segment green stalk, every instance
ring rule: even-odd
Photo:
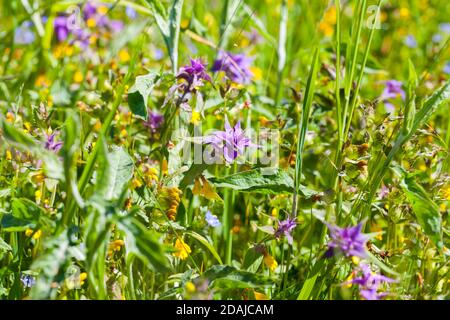
[[[297,216],[297,197],[299,189],[301,177],[302,167],[302,161],[304,145],[306,137],[309,120],[311,112],[311,107],[314,95],[315,84],[318,71],[318,59],[319,49],[316,47],[312,61],[305,91],[305,97],[303,103],[301,118],[301,122],[298,126],[297,146],[295,171],[293,203],[292,212],[293,217]]]
[[[361,85],[362,79],[363,78],[365,65],[366,65],[372,42],[375,29],[375,27],[373,27],[370,32],[368,42],[365,51],[362,64],[361,65],[355,90],[352,100],[350,111],[348,119],[348,122],[346,122],[344,137],[347,137],[349,132],[350,126],[356,106],[357,99]],[[381,5],[383,0],[379,0],[377,6],[376,16],[378,16],[380,12]]]
[[[276,86],[275,101],[275,107],[278,108],[281,94],[283,74],[285,69],[286,61],[286,45],[287,29],[288,15],[287,0],[283,0],[281,5],[280,22],[279,27],[278,50],[277,48],[278,57],[277,80]]]

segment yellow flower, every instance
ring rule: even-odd
[[[33,238],[33,239],[37,240],[38,239],[42,236],[42,231],[40,230],[38,230],[34,233]]]
[[[264,293],[260,293],[256,291],[254,291],[254,296],[256,300],[269,300],[269,299]]]
[[[80,285],[83,285],[84,284],[86,279],[87,279],[87,274],[88,273],[84,272],[82,273],[81,273],[79,277],[80,283]]]
[[[334,31],[334,26],[336,23],[336,8],[332,5],[324,14],[323,18],[319,25],[319,29],[326,37],[333,35]]]
[[[253,78],[254,80],[258,80],[262,79],[262,70],[260,68],[256,67],[250,67],[250,70],[253,74]]]
[[[120,62],[125,63],[129,61],[130,60],[130,56],[128,50],[126,49],[121,49],[119,52],[119,58]]]
[[[193,109],[191,117],[190,122],[191,123],[195,125],[197,125],[199,122],[201,118],[201,117],[200,113],[194,110]]]
[[[41,203],[40,202],[42,198],[42,192],[40,190],[36,190],[35,193],[35,198],[37,203]]]
[[[101,15],[106,15],[108,11],[108,7],[104,5],[102,5],[97,8],[97,13],[99,13]]]
[[[276,260],[269,254],[267,252],[264,257],[264,262],[267,267],[273,272],[277,268],[278,264]]]
[[[90,18],[86,21],[86,25],[90,28],[94,28],[96,26],[96,22],[94,18]]]
[[[351,258],[353,263],[356,265],[358,265],[360,261],[360,258],[356,256],[352,256],[352,258]]]
[[[442,194],[444,198],[444,199],[449,200],[450,200],[450,185],[447,186],[442,189]]]
[[[109,244],[109,249],[112,251],[120,251],[121,247],[124,246],[124,241],[120,239],[114,241]]]
[[[271,216],[273,217],[277,217],[278,216],[278,212],[277,208],[273,208],[271,212]]]
[[[9,161],[13,160],[12,159],[12,154],[10,150],[6,150],[6,159]]]
[[[94,129],[96,132],[100,132],[102,125],[101,121],[99,120],[97,120],[94,125]]]
[[[346,288],[351,288],[352,284],[351,281],[354,277],[353,271],[347,278],[345,282],[348,282],[343,286]]]
[[[190,23],[189,19],[185,19],[187,18],[183,19],[182,20],[180,24],[180,26],[182,29],[186,29],[189,25],[189,21]]]
[[[73,81],[76,83],[81,83],[83,80],[83,75],[81,71],[77,70],[74,75],[73,77]]]
[[[194,283],[190,281],[188,281],[185,286],[187,293],[191,293],[189,294],[195,293],[196,289],[196,287]]]
[[[12,123],[13,123],[15,118],[13,113],[11,112],[7,112],[6,117],[7,122]]]
[[[41,230],[37,230],[35,233],[34,230],[28,228],[27,230],[26,228],[25,234],[27,237],[31,237],[31,235],[33,239],[37,240],[42,236],[42,232]]]
[[[175,248],[177,251],[173,253],[173,257],[174,256],[182,260],[188,259],[187,258],[191,252],[191,248],[181,239],[177,239],[175,244]]]
[[[49,87],[50,85],[50,80],[44,75],[42,74],[38,76],[35,82],[35,85],[38,87]]]
[[[401,8],[400,8],[399,12],[400,18],[408,18],[409,16],[409,10],[407,8],[403,7]]]
[[[143,185],[140,179],[135,177],[132,181],[132,185],[134,189],[141,187]]]

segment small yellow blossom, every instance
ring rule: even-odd
[[[125,63],[129,61],[130,59],[130,55],[127,49],[121,49],[119,52],[119,58],[120,62]]]
[[[269,300],[269,299],[264,293],[260,293],[256,291],[254,291],[254,296],[256,300]]]
[[[183,30],[184,29],[188,28],[189,24],[190,21],[188,21],[190,20],[185,18],[181,20],[180,26]]]
[[[259,80],[262,79],[262,70],[260,68],[256,67],[250,67],[250,71],[251,71],[253,75],[253,79],[255,80]]]
[[[25,234],[27,237],[31,237],[31,235],[32,235],[34,231],[33,230],[28,228],[28,229],[25,230]]]
[[[353,271],[347,278],[345,282],[346,284],[343,286],[346,288],[350,288],[352,287],[352,283],[351,281],[354,277]]]
[[[96,22],[94,18],[90,18],[86,21],[86,25],[90,28],[94,28],[96,26]]]
[[[197,125],[200,121],[201,117],[200,113],[194,110],[193,109],[191,117],[190,122],[191,123],[195,125]]]
[[[277,268],[278,264],[276,260],[268,253],[264,255],[264,262],[267,267],[273,272]]]
[[[319,29],[324,35],[328,37],[333,35],[334,31],[334,26],[336,23],[336,8],[332,5],[324,14],[323,18],[319,25]]]
[[[442,194],[444,199],[449,200],[450,200],[450,185],[447,186],[442,189]]]
[[[186,292],[190,294],[195,293],[196,289],[196,287],[194,283],[190,281],[188,281],[185,286],[186,290]]]
[[[42,236],[42,232],[41,230],[37,230],[35,233],[33,229],[28,228],[27,230],[26,228],[25,234],[27,237],[31,237],[31,235],[33,239],[37,240]]]
[[[38,76],[35,82],[35,86],[40,87],[49,87],[50,85],[50,80],[43,74],[42,74]]]
[[[101,121],[99,120],[97,120],[94,125],[94,129],[96,132],[100,132],[102,125]]]
[[[13,123],[15,118],[13,113],[11,112],[7,112],[6,117],[7,122],[12,123]]]
[[[12,154],[10,150],[6,150],[6,159],[9,161],[13,160],[12,159]]]
[[[87,274],[88,273],[84,272],[82,273],[81,273],[79,277],[80,283],[80,285],[83,285],[84,284],[86,279],[87,279]]]
[[[109,250],[112,251],[120,251],[121,247],[124,246],[124,241],[120,239],[114,241],[109,244]]]
[[[40,190],[36,190],[35,193],[35,198],[37,203],[41,203],[40,202],[42,198],[42,192]]]
[[[176,252],[173,253],[173,257],[174,256],[182,260],[188,259],[187,258],[191,252],[191,248],[181,239],[177,239],[175,245]]]
[[[409,11],[406,7],[402,7],[401,9],[400,7],[399,14],[400,18],[404,19],[409,17]]]
[[[352,258],[351,258],[353,263],[356,265],[358,265],[360,261],[360,258],[356,256],[352,256]]]
[[[83,80],[83,75],[81,71],[77,70],[74,75],[73,77],[73,81],[76,83],[81,83]]]
[[[132,181],[132,185],[134,189],[139,188],[143,185],[143,184],[139,178],[134,178]]]
[[[108,8],[107,6],[103,5],[99,6],[97,9],[97,13],[101,15],[105,15],[107,14],[109,9]]]

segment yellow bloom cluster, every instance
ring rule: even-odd
[[[178,238],[175,243],[175,247],[176,251],[172,255],[182,260],[188,259],[187,258],[191,252],[191,248],[181,239]]]
[[[158,196],[161,203],[163,207],[167,210],[166,213],[168,219],[173,221],[176,219],[176,215],[180,201],[180,197],[182,193],[181,190],[176,187],[163,187],[159,189]]]
[[[328,37],[333,35],[334,31],[334,26],[336,23],[336,8],[332,5],[324,14],[323,18],[319,25],[319,29],[324,35]]]

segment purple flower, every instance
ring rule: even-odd
[[[214,215],[208,210],[206,213],[205,218],[206,222],[212,227],[217,227],[221,225],[221,223],[216,215]]]
[[[388,187],[384,185],[380,188],[380,191],[378,193],[379,198],[382,199],[386,198],[389,194],[390,191]]]
[[[278,226],[274,234],[277,239],[279,239],[284,235],[287,239],[289,244],[292,244],[293,240],[293,238],[291,234],[295,228],[297,224],[295,220],[288,217],[286,220],[280,221],[278,222]]]
[[[388,294],[386,292],[380,293],[378,291],[381,284],[385,283],[389,283],[396,282],[396,280],[387,277],[379,274],[377,274],[371,271],[369,266],[365,264],[361,263],[358,268],[354,272],[354,274],[359,276],[353,278],[350,280],[343,283],[342,285],[355,284],[359,285],[360,294],[364,299],[369,300],[378,300],[382,298]]]
[[[216,60],[212,68],[212,72],[224,71],[227,77],[234,82],[242,84],[246,84],[250,82],[253,75],[250,69],[250,65],[253,59],[247,57],[243,54],[236,54],[234,55],[230,53],[222,51],[219,55],[219,59]]]
[[[182,79],[186,81],[178,87],[186,93],[191,92],[196,90],[196,88],[203,85],[203,81],[207,81],[211,82],[211,78],[206,71],[206,64],[200,59],[194,59],[190,58],[190,65],[188,65],[181,67],[177,75],[177,79]]]
[[[144,126],[148,127],[150,129],[151,133],[156,133],[159,128],[161,127],[164,122],[164,117],[163,115],[153,111],[151,111],[146,122],[144,122]]]
[[[97,12],[97,6],[92,2],[87,2],[83,9],[83,15],[85,20],[86,20],[93,17]]]
[[[14,37],[14,42],[17,44],[28,44],[32,43],[35,39],[35,35],[31,29],[30,30],[31,25],[32,25],[30,21],[25,21],[24,23],[15,30]]]
[[[351,256],[355,256],[363,258],[367,257],[366,248],[366,243],[369,239],[369,236],[361,233],[362,227],[362,222],[357,225],[352,227],[340,228],[340,227],[327,224],[330,231],[331,240],[328,244],[329,250],[328,254],[333,253],[335,248],[339,249],[347,257]]]
[[[392,98],[396,98],[400,96],[404,101],[405,97],[405,93],[403,89],[402,88],[402,82],[395,80],[389,80],[385,82],[386,85],[384,90],[382,93],[380,98],[383,100],[387,100]]]
[[[410,48],[416,48],[417,46],[417,42],[414,36],[413,35],[410,35],[406,36],[406,37],[404,41],[405,45],[409,47]]]
[[[57,38],[59,42],[66,40],[69,34],[68,23],[68,17],[64,16],[59,16],[55,18],[54,23],[54,28]]]
[[[46,140],[44,146],[46,150],[52,151],[56,153],[62,148],[63,144],[61,141],[55,141],[55,139],[56,133],[54,133],[50,135],[45,134]]]
[[[34,277],[30,275],[26,274],[22,274],[20,278],[20,280],[25,288],[31,288],[36,282]]]
[[[225,159],[227,163],[230,163],[240,155],[243,155],[245,146],[246,147],[256,146],[251,142],[250,138],[246,137],[245,132],[241,128],[239,120],[233,129],[228,122],[228,118],[226,116],[225,121],[225,131],[217,131],[212,135],[205,138],[204,141],[207,144],[211,144],[216,152],[223,154]]]

